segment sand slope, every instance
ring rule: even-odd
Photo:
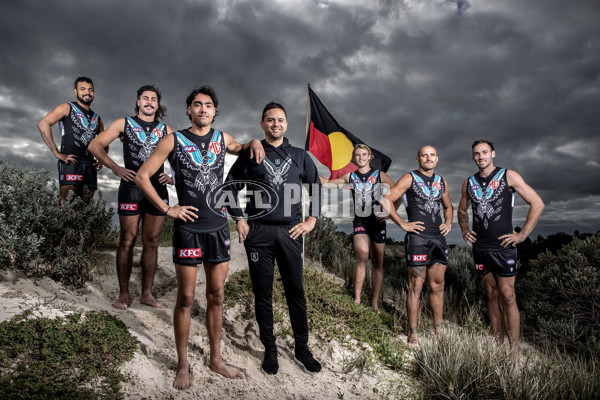
[[[172,388],[177,360],[173,337],[172,312],[176,298],[176,283],[170,247],[160,248],[154,292],[158,299],[168,305],[169,309],[159,310],[140,304],[140,267],[134,267],[131,288],[133,301],[128,311],[117,311],[111,306],[119,294],[114,263],[114,251],[104,253],[97,262],[95,279],[80,290],[69,290],[47,278],[36,280],[16,277],[15,273],[5,273],[0,276],[0,320],[6,320],[28,308],[33,309],[37,315],[50,317],[74,311],[104,310],[119,317],[140,342],[133,360],[125,364],[124,369],[133,379],[123,387],[127,398],[137,399],[337,399],[402,398],[416,389],[406,373],[395,373],[376,364],[360,376],[357,372],[343,373],[343,368],[361,351],[348,349],[335,342],[321,342],[311,335],[310,346],[316,358],[322,362],[324,369],[321,373],[313,375],[306,374],[293,360],[293,352],[282,339],[278,339],[280,371],[276,376],[265,375],[260,368],[263,351],[258,336],[258,328],[248,311],[237,307],[225,310],[222,344],[222,353],[226,362],[241,369],[245,375],[244,380],[230,380],[212,372],[207,368],[209,347],[205,324],[204,273],[202,267],[198,271],[198,283],[190,333],[189,356],[192,365],[193,379],[191,389],[179,392]],[[230,264],[230,274],[248,266],[243,246],[232,240],[232,260]],[[136,249],[135,261],[139,259],[140,249]]]

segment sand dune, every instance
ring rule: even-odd
[[[222,344],[222,353],[226,362],[242,370],[246,377],[241,380],[230,380],[212,372],[207,368],[209,345],[204,323],[206,302],[204,295],[205,279],[203,269],[199,269],[196,302],[193,308],[189,348],[189,357],[192,364],[193,381],[190,390],[179,392],[172,388],[177,360],[173,336],[172,313],[176,297],[176,283],[170,247],[160,248],[154,292],[158,299],[168,305],[168,310],[159,310],[140,304],[139,297],[141,289],[139,268],[134,267],[131,287],[133,301],[128,311],[117,311],[111,306],[119,294],[114,263],[114,251],[104,253],[97,262],[95,279],[80,290],[69,290],[49,279],[17,278],[14,273],[3,273],[0,285],[0,320],[6,320],[28,308],[34,309],[36,315],[50,317],[74,311],[104,310],[119,317],[140,342],[133,359],[122,368],[132,376],[132,381],[123,385],[126,397],[132,399],[311,399],[393,398],[402,397],[415,388],[405,373],[395,373],[377,364],[361,375],[343,372],[343,367],[358,354],[359,350],[351,350],[333,341],[320,341],[312,335],[309,344],[316,358],[322,362],[324,368],[321,373],[313,375],[306,374],[293,360],[293,352],[282,339],[278,339],[280,371],[276,376],[265,375],[260,368],[263,351],[258,336],[258,327],[248,311],[238,306],[225,310]],[[232,239],[232,261],[230,265],[230,274],[247,267],[244,247]],[[136,249],[136,261],[139,257],[140,249]]]

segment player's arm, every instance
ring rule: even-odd
[[[381,172],[380,175],[382,184],[387,185],[387,189],[384,194],[385,194],[391,190],[391,189],[395,184],[393,180],[384,172]],[[402,195],[400,195],[393,203],[396,210],[399,208],[402,202]]]
[[[501,244],[504,247],[515,246],[519,243],[523,242],[529,235],[536,225],[544,208],[544,203],[540,197],[523,179],[516,171],[511,170],[507,170],[507,179],[509,186],[515,190],[530,206],[526,221],[520,232],[514,232],[511,234],[500,236]]]
[[[223,132],[225,144],[228,153],[234,155],[239,156],[243,151],[250,150],[250,159],[254,158],[256,162],[260,164],[265,157],[264,149],[261,142],[257,139],[253,139],[249,142],[243,145],[239,143],[230,135],[224,132]]]
[[[167,214],[167,216],[180,219],[184,221],[192,221],[198,216],[193,212],[198,210],[195,206],[182,206],[176,205],[172,207],[168,206],[157,193],[149,178],[154,175],[165,161],[174,148],[174,139],[173,135],[169,135],[161,140],[153,152],[142,165],[135,177],[134,182],[143,193],[146,198],[158,209]]]
[[[159,176],[159,183],[163,185],[168,185],[166,184],[172,185],[174,184],[174,180],[172,176],[170,176],[163,172]],[[166,128],[167,132],[167,136],[173,133],[173,131],[167,124]]]
[[[96,158],[98,157],[94,157],[93,164],[93,165],[97,171],[101,170],[103,166],[103,164]],[[98,132],[100,132],[104,131],[104,126],[103,121],[100,117],[99,120],[99,127]],[[109,148],[108,144],[105,148],[104,146],[104,150],[108,155]],[[88,148],[89,150],[89,146],[88,144]]]
[[[66,164],[77,162],[77,156],[70,154],[64,154],[60,152],[53,138],[51,127],[70,113],[70,105],[67,103],[62,103],[40,120],[38,124],[38,128],[45,143],[55,157]]]
[[[293,239],[303,236],[312,231],[316,224],[317,219],[320,214],[322,205],[321,203],[322,187],[317,168],[308,153],[304,153],[303,171],[302,178],[302,183],[309,183],[308,191],[310,204],[308,209],[309,215],[304,221],[297,224],[289,230],[290,236]]]
[[[444,178],[444,184],[445,190],[441,200],[442,208],[443,206],[444,223],[440,225],[439,229],[441,234],[445,236],[451,231],[451,227],[453,218],[453,208],[450,197],[450,193],[449,186]]]
[[[461,196],[458,207],[457,212],[457,217],[460,228],[461,228],[462,236],[466,243],[470,246],[476,241],[476,232],[469,229],[469,223],[468,208],[471,202],[470,198],[467,192],[468,179],[463,184],[461,192]]]
[[[390,219],[405,231],[418,234],[425,229],[423,221],[408,222],[404,221],[399,215],[394,207],[390,207],[390,204],[395,204],[410,187],[412,183],[412,174],[406,174],[401,177],[391,189],[389,193],[384,196],[380,202],[385,211],[389,214]]]
[[[123,133],[125,122],[125,118],[120,118],[109,125],[107,129],[100,132],[100,134],[93,139],[88,146],[88,149],[100,163],[106,166],[118,177],[127,182],[132,182],[137,174],[133,171],[120,166],[111,159],[107,151],[109,145]]]
[[[322,185],[326,188],[331,189],[339,188],[339,185],[349,183],[349,179],[350,173],[346,173],[348,174],[345,174],[341,177],[333,179],[327,179],[321,176],[319,176],[320,181]]]

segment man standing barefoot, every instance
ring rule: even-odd
[[[537,193],[528,185],[518,173],[512,170],[494,166],[495,151],[492,142],[480,139],[472,144],[472,157],[478,168],[478,172],[466,180],[462,187],[462,193],[457,213],[463,237],[469,246],[473,246],[473,255],[475,267],[486,287],[488,312],[491,326],[499,344],[504,342],[504,329],[506,328],[511,348],[511,359],[518,365],[519,355],[518,351],[520,336],[520,317],[515,294],[515,279],[517,272],[517,258],[516,245],[526,239],[537,223],[544,207],[544,203]],[[512,227],[512,210],[515,191],[530,205],[526,221],[521,231],[517,233]],[[473,229],[469,230],[468,206],[472,203]]]
[[[172,129],[159,121],[164,115],[164,108],[160,105],[161,93],[155,86],[145,85],[138,89],[135,110],[136,116],[116,120],[89,144],[89,150],[100,162],[108,167],[121,181],[118,194],[120,231],[119,246],[117,252],[117,270],[119,285],[119,298],[112,306],[117,309],[126,310],[130,303],[129,283],[132,269],[134,248],[141,220],[142,226],[142,254],[141,258],[142,278],[142,291],[140,302],[156,308],[165,308],[166,306],[155,299],[152,292],[157,263],[159,239],[165,219],[165,214],[149,202],[133,182],[137,171],[143,163],[153,152],[160,140],[172,133]],[[162,165],[151,179],[153,187],[168,206],[168,193],[166,183],[173,184],[172,179],[165,174]],[[121,167],[110,158],[106,150],[111,143],[121,137],[125,167]]]
[[[197,264],[203,264],[206,277],[206,296],[207,300],[206,321],[210,346],[210,369],[228,378],[243,378],[242,372],[225,364],[221,356],[220,346],[222,326],[222,312],[224,297],[224,284],[227,276],[230,257],[230,242],[226,211],[207,200],[212,190],[217,189],[223,182],[225,151],[238,156],[244,149],[250,149],[258,163],[264,158],[264,151],[259,141],[255,140],[242,146],[228,134],[212,129],[211,125],[217,113],[218,99],[211,86],[203,86],[192,91],[186,101],[188,115],[192,123],[191,128],[178,131],[162,140],[152,154],[139,170],[134,181],[149,200],[166,215],[175,219],[173,235],[173,255],[178,285],[177,300],[174,311],[174,327],[176,348],[178,357],[177,371],[173,386],[180,391],[190,387],[190,366],[187,355],[190,325],[190,311],[194,301],[197,276]],[[172,207],[166,205],[156,191],[150,180],[168,157],[173,171],[179,204]]]

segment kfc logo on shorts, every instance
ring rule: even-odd
[[[184,146],[183,149],[185,152],[192,153],[196,151],[197,151],[197,146]]]
[[[66,174],[66,181],[75,182],[82,182],[83,180],[83,175]]]
[[[367,230],[363,227],[358,226],[360,227],[355,227],[354,230],[355,234],[357,232],[364,232]]]
[[[475,264],[475,269],[479,271],[483,271],[484,269],[484,264]]]
[[[178,249],[178,258],[193,258],[202,257],[202,255],[201,248],[192,248],[190,249]]]
[[[214,154],[216,155],[221,153],[221,145],[217,142],[210,142],[209,146],[209,150]]]
[[[413,255],[412,257],[412,261],[415,262],[423,261],[427,261],[427,254],[424,254],[420,255]]]
[[[489,188],[493,190],[497,189],[498,188],[500,184],[499,180],[492,180],[489,184]]]
[[[225,239],[224,243],[226,246],[230,246],[230,239]]]
[[[432,185],[433,188],[437,190],[441,190],[441,184],[438,182],[433,182]]]
[[[371,177],[368,178],[368,182],[371,184],[375,184],[377,181],[377,179],[376,178],[371,176]]]
[[[126,211],[137,211],[138,209],[138,204],[132,203],[119,203],[119,210]]]
[[[509,265],[513,265],[515,264],[515,260],[514,259],[510,259],[505,262]]]

